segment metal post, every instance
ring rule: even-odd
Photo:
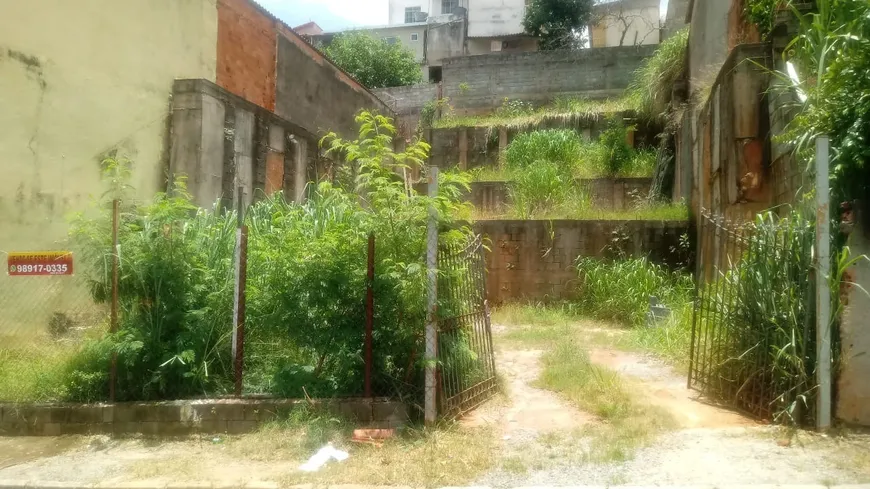
[[[112,224],[112,272],[110,322],[110,332],[115,333],[118,329],[119,285],[119,199],[114,199],[112,205],[112,211],[113,215]],[[117,352],[112,352],[110,369],[109,398],[110,402],[114,402],[116,397],[117,361]]]
[[[234,362],[235,396],[241,396],[243,375],[244,343],[244,337],[246,286],[247,250],[247,228],[244,224],[244,210],[243,187],[238,187],[237,194],[237,228],[235,257],[235,274],[232,352]]]
[[[829,137],[823,136],[816,140],[816,276],[816,303],[817,381],[819,386],[817,402],[817,428],[822,431],[831,427],[832,386],[831,371],[831,314],[830,301],[831,293],[829,279],[831,272],[830,239],[829,151]]]
[[[368,239],[367,281],[366,300],[365,349],[365,376],[364,395],[367,399],[372,397],[372,375],[373,363],[372,346],[374,295],[373,294],[374,269],[375,239],[374,234],[370,233]]]
[[[427,320],[425,330],[425,391],[424,416],[426,425],[430,426],[434,424],[437,416],[436,405],[437,321],[437,254],[438,242],[437,213],[434,206],[430,206],[427,230],[427,253],[426,258],[428,289],[427,308]],[[429,176],[428,193],[429,197],[434,199],[438,194],[438,168],[430,165]]]

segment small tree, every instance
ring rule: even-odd
[[[541,50],[569,49],[578,43],[582,31],[589,23],[592,14],[593,0],[533,0],[527,9],[523,24],[526,32],[538,38]]]
[[[325,53],[333,62],[356,78],[359,82],[369,88],[379,88],[411,85],[422,81],[422,73],[420,64],[414,59],[414,54],[408,49],[398,44],[390,44],[383,40],[375,38],[363,32],[352,32],[339,35],[327,46]]]

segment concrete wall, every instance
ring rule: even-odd
[[[633,72],[643,60],[653,54],[656,46],[641,46],[561,51],[508,54],[493,54],[449,59],[444,61],[443,70],[444,96],[449,98],[458,111],[471,112],[487,111],[502,105],[504,98],[519,99],[541,104],[548,102],[559,96],[585,96],[591,98],[599,98],[621,95],[631,79]],[[460,90],[460,84],[467,84],[467,90]]]
[[[464,55],[466,39],[465,35],[466,25],[466,19],[458,19],[446,23],[434,24],[429,24],[426,35],[426,61],[429,66],[441,66],[444,59]]]
[[[277,80],[277,102],[275,111],[278,116],[302,126],[317,135],[331,130],[349,138],[357,136],[357,127],[353,117],[362,109],[372,109],[388,115],[392,115],[388,106],[365,88],[329,62],[312,47],[297,37],[282,35],[278,37]]]
[[[317,137],[297,124],[284,120],[272,113],[205,80],[177,80],[174,84],[171,146],[170,151],[170,173],[188,175],[188,189],[200,207],[211,207],[219,199],[225,208],[235,208],[240,197],[246,207],[255,199],[282,189],[289,199],[302,200],[305,184],[317,178],[315,162]],[[237,193],[242,186],[242,194]]]
[[[133,183],[137,197],[146,198],[164,187],[170,95],[174,77],[194,77],[214,80],[216,67],[217,17],[213,2],[205,0],[155,0],[147,2],[121,2],[114,0],[34,0],[26,2],[4,1],[0,18],[0,174],[0,251],[67,249],[68,215],[83,210],[102,193],[100,161],[108,155],[129,156],[133,161]],[[7,291],[20,291],[32,283],[42,295],[29,297],[41,304],[34,315],[48,314],[47,301],[64,292],[60,277],[9,277],[0,273],[0,312],[22,303],[9,301]]]
[[[687,16],[690,0],[669,0],[668,7],[662,32],[662,41],[670,37],[677,31],[683,28],[687,23]]]
[[[467,34],[471,37],[493,37],[514,35],[525,32],[522,23],[525,13],[525,0],[471,0],[468,7],[469,30]]]
[[[0,436],[49,436],[72,435],[126,435],[133,434],[169,436],[178,436],[198,434],[240,434],[254,431],[262,424],[286,417],[296,409],[312,407],[334,416],[340,416],[369,427],[382,428],[399,428],[409,421],[408,409],[403,403],[381,398],[367,399],[350,398],[329,400],[259,399],[240,399],[101,404],[48,404],[38,405],[16,404],[0,404]]]
[[[510,53],[533,52],[538,50],[538,44],[537,39],[530,36],[520,35],[519,36],[470,38],[467,43],[468,54],[473,56],[485,54],[498,53]]]
[[[715,78],[730,51],[739,44],[756,43],[761,40],[756,28],[748,23],[744,19],[745,0],[730,0],[702,1],[696,0],[691,3],[690,15],[689,58],[689,76],[693,83],[703,85]]]
[[[764,67],[771,67],[772,53],[768,44],[746,44],[736,47],[723,65],[722,71],[713,85],[709,100],[696,114],[697,128],[693,136],[691,173],[694,178],[692,197],[692,209],[704,208],[735,221],[751,220],[756,213],[779,203],[774,198],[771,164],[769,107],[765,96],[770,76]],[[679,161],[678,166],[685,167],[685,161]],[[677,156],[684,158],[682,150]]]
[[[673,254],[672,250],[678,248],[680,236],[688,230],[685,222],[613,221],[508,221],[476,221],[474,230],[490,240],[490,250],[486,255],[487,271],[487,296],[492,305],[514,300],[557,300],[575,297],[577,293],[577,272],[573,265],[578,257],[603,257],[615,234],[628,237],[623,246],[623,251],[634,256],[648,256],[654,261],[667,264],[675,264],[682,258]]]
[[[870,321],[870,298],[864,290],[854,286],[849,286],[844,295],[847,301],[840,329],[840,336],[842,344],[841,363],[837,387],[836,417],[848,422],[870,426],[870,359]],[[857,223],[849,238],[849,245],[853,256],[870,256],[870,229],[866,225],[866,219],[859,210]],[[870,281],[870,261],[864,259],[857,262],[849,271],[848,281],[861,285],[866,289]],[[861,209],[866,213],[868,209]]]

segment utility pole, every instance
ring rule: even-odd
[[[818,387],[817,406],[817,429],[826,431],[831,425],[832,386],[831,363],[831,293],[829,279],[831,274],[830,237],[829,155],[829,138],[823,135],[816,140],[816,268],[816,339],[817,345],[816,366]]]
[[[427,252],[426,259],[428,288],[427,309],[427,319],[425,329],[425,390],[424,411],[425,425],[430,426],[434,425],[437,415],[436,397],[437,393],[436,383],[437,343],[437,258],[438,242],[437,213],[434,207],[430,205],[427,229]],[[438,168],[430,165],[428,188],[428,196],[433,199],[438,196]]]

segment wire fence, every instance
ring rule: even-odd
[[[693,323],[689,385],[714,399],[763,419],[805,424],[813,421],[815,414],[815,326],[813,306],[813,244],[815,235],[812,223],[794,214],[787,218],[780,219],[768,214],[751,223],[734,223],[706,214],[700,219],[697,294]]]

